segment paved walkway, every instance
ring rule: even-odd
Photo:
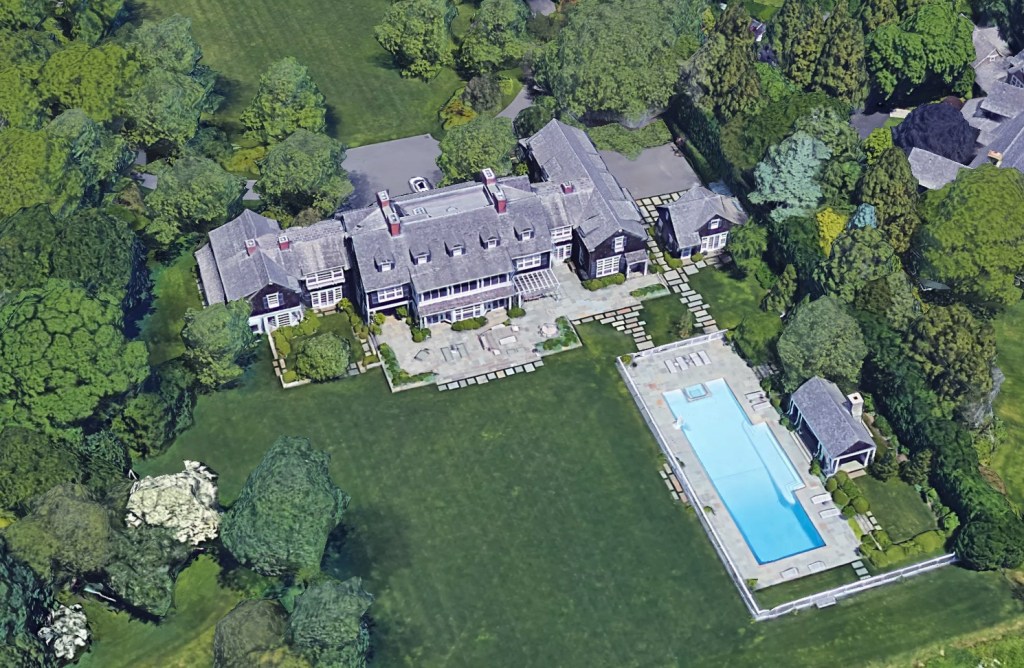
[[[518,113],[532,105],[532,100],[528,93],[527,87],[523,86],[517,95],[507,107],[497,114],[498,117],[504,117],[514,120]]]

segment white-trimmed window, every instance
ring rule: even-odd
[[[554,256],[556,260],[566,260],[570,258],[571,252],[571,244],[563,244],[555,247]]]
[[[450,248],[450,255],[453,257],[460,256],[464,254],[464,248],[460,243],[459,245],[455,245]]]
[[[310,293],[312,307],[325,307],[333,305],[340,301],[342,293],[342,288],[329,288],[324,290],[314,291]]]
[[[379,262],[379,271],[384,272],[389,271],[393,269],[393,262],[387,260],[383,260]]]
[[[614,245],[613,252],[618,253],[622,253],[625,249],[625,236],[617,236],[614,240]]]
[[[520,231],[520,240],[531,240],[534,236],[534,230],[531,228],[525,228]]]
[[[517,271],[523,271],[541,266],[542,262],[542,254],[537,254],[535,255],[516,259],[515,264]]]
[[[403,286],[376,291],[378,302],[383,302],[401,298],[404,294],[404,289]]]
[[[280,293],[275,292],[270,294],[266,295],[265,299],[266,307],[269,309],[276,308],[280,306]]]
[[[597,260],[596,265],[596,277],[601,277],[617,273],[621,264],[621,256],[617,255],[612,257]]]
[[[494,248],[498,245],[498,239],[493,237],[485,240],[484,244],[485,248],[489,249]]]
[[[551,231],[551,239],[553,243],[557,243],[567,241],[571,239],[571,226],[563,226],[565,227],[557,228]]]
[[[415,256],[414,263],[416,265],[422,265],[426,264],[429,260],[429,253],[422,253]]]
[[[484,310],[483,304],[478,304],[472,306],[456,309],[452,311],[452,321],[455,322],[477,317],[483,314]]]
[[[710,230],[718,230],[721,224],[721,219],[717,218],[713,218],[709,223],[708,228]]]

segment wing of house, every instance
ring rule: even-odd
[[[675,202],[657,206],[658,218],[655,225],[655,232],[665,248],[675,257],[689,257],[697,253],[712,255],[721,253],[725,248],[729,232],[733,227],[744,224],[748,218],[737,199],[718,194],[700,185],[681,194]]]
[[[912,173],[921,187],[928,189],[938,189],[953,181],[961,169],[966,169],[966,166],[942,156],[915,147],[911,149],[908,158]]]

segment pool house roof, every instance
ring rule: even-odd
[[[848,400],[837,385],[820,377],[814,377],[804,383],[792,394],[792,404],[799,412],[804,422],[815,435],[824,453],[831,459],[836,459],[846,454],[876,447],[871,435],[861,418],[852,413]]]

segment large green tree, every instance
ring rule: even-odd
[[[252,309],[248,302],[240,300],[226,304],[216,304],[200,310],[189,309],[184,316],[184,325],[181,336],[186,348],[184,355],[185,363],[191,370],[200,386],[211,390],[241,378],[243,367],[257,340],[247,323]]]
[[[451,23],[457,13],[456,7],[447,0],[398,0],[390,5],[374,32],[376,39],[386,51],[392,54],[396,65],[401,69],[403,76],[416,77],[428,80],[437,75],[443,67],[453,64],[453,44],[450,32]]]
[[[813,212],[821,200],[822,192],[817,180],[825,162],[831,155],[830,149],[822,142],[802,131],[796,133],[769,149],[765,159],[758,164],[754,171],[756,189],[748,196],[752,203],[774,206],[770,214],[773,220],[780,221],[790,217],[806,215]]]
[[[13,426],[0,430],[0,508],[10,509],[26,500],[59,484],[75,480],[77,476],[77,463],[75,455],[42,434]]]
[[[752,35],[749,29],[750,17],[743,4],[734,2],[729,5],[725,12],[716,23],[715,32],[695,56],[690,69],[694,73],[692,78],[697,87],[699,104],[722,120],[727,120],[743,112],[751,112],[762,105],[759,74],[755,66]]]
[[[214,668],[248,668],[252,666],[261,667],[267,665],[260,660],[272,652],[287,654],[285,647],[285,635],[287,628],[287,616],[283,608],[276,600],[242,600],[216,624],[213,645]]]
[[[224,517],[221,534],[224,545],[239,562],[265,575],[297,574],[308,577],[318,572],[329,534],[340,522],[350,499],[331,479],[328,469],[329,455],[314,448],[308,439],[297,437],[281,437],[273,444],[247,479],[238,499]]]
[[[292,57],[287,57],[271,64],[260,78],[260,85],[257,94],[241,116],[241,121],[248,131],[264,142],[280,141],[300,128],[319,133],[325,128],[326,110],[325,98],[308,74],[307,68]]]
[[[265,200],[272,205],[294,215],[305,209],[313,208],[322,216],[331,213],[355,190],[342,166],[345,155],[343,148],[337,141],[325,135],[300,129],[272,147],[260,165],[259,191]]]
[[[0,537],[0,664],[9,666],[24,667],[46,666],[51,659],[48,651],[37,634],[55,605],[51,591],[38,577],[32,569],[11,554],[5,541]]]
[[[830,95],[850,104],[857,104],[864,99],[866,91],[867,75],[865,67],[865,47],[864,38],[859,21],[850,14],[846,0],[839,0],[825,23],[825,37],[824,44],[816,65],[812,81],[813,87],[824,91]]]
[[[525,26],[530,14],[527,5],[521,0],[482,0],[467,34],[463,37],[459,50],[458,58],[462,68],[475,73],[493,72],[516,63],[521,60],[526,51]]]
[[[886,23],[890,23],[898,21],[900,17],[895,0],[864,0],[860,5],[860,18],[863,30],[865,34],[870,33]]]
[[[182,233],[203,232],[232,218],[242,210],[241,198],[244,191],[244,180],[227,172],[215,162],[207,158],[187,156],[176,160],[172,165],[155,165],[150,168],[158,177],[157,189],[145,198],[145,204],[152,213],[152,218],[145,231],[162,245],[169,245]]]
[[[340,377],[346,373],[350,362],[351,356],[348,343],[333,333],[328,332],[317,335],[303,341],[296,351],[295,370],[302,376],[317,381],[325,381]]]
[[[643,119],[651,110],[664,107],[673,93],[680,69],[680,61],[673,48],[683,33],[696,35],[698,7],[693,1],[671,2],[664,0],[625,0],[619,3],[581,3],[570,13],[566,24],[542,54],[536,66],[537,81],[558,99],[561,106],[576,115],[592,113],[624,119]]]
[[[191,19],[176,14],[159,21],[144,20],[141,25],[130,34],[124,44],[134,59],[146,70],[159,69],[189,75],[195,71],[203,54],[200,46],[191,34]]]
[[[859,292],[869,283],[895,272],[902,272],[900,261],[894,250],[879,230],[871,228],[849,230],[841,234],[831,246],[831,253],[827,261],[823,262],[817,275],[819,284],[826,293],[834,296],[846,304],[852,303]]]
[[[822,376],[848,387],[856,386],[859,380],[861,367],[868,350],[858,324],[838,301],[831,297],[825,296],[800,306],[785,327],[777,345],[777,352],[784,369],[784,383],[790,391],[812,376]]]
[[[446,133],[440,144],[441,155],[437,158],[437,163],[445,176],[445,183],[455,183],[474,179],[482,169],[490,167],[499,177],[512,172],[512,156],[517,144],[510,119],[495,117],[493,118],[479,118],[467,124],[453,128]]]
[[[948,285],[959,298],[982,308],[999,309],[1015,303],[1022,297],[1015,280],[1024,270],[1024,184],[1024,175],[1013,169],[1001,169],[991,165],[984,165],[975,169],[961,170],[956,180],[939,190],[930,192],[921,210],[924,221],[913,243],[920,258],[920,274]]]
[[[985,397],[992,389],[992,368],[996,352],[994,332],[991,323],[980,321],[963,305],[954,304],[950,306],[932,306],[914,323],[909,340],[909,349],[914,358],[918,361],[940,398],[958,405]]]
[[[0,65],[0,129],[7,127],[16,127],[32,130],[37,129],[43,121],[46,113],[41,94],[33,81],[32,74],[22,67],[14,66],[3,69]]]
[[[118,116],[122,100],[136,85],[140,70],[138,63],[131,59],[130,54],[124,47],[114,43],[107,43],[94,47],[76,41],[51,56],[42,69],[38,90],[50,105],[59,109],[81,109],[97,122],[108,122]]]
[[[122,313],[118,302],[102,293],[94,295],[65,281],[51,280],[37,288],[15,293],[0,310],[0,413],[6,421],[40,426],[45,429],[66,427],[92,416],[100,401],[126,392],[144,379],[148,370],[146,347],[141,341],[127,342],[121,330]]]
[[[182,365],[177,361],[164,364],[152,374],[143,387],[144,391],[132,396],[118,409],[111,422],[110,431],[134,453],[145,457],[160,454],[179,435],[192,425],[192,415],[195,402],[195,393],[191,385],[191,377]]]
[[[885,23],[869,35],[867,42],[867,66],[875,87],[883,97],[897,102],[910,99],[919,94],[934,99],[946,91],[959,95],[969,95],[974,81],[974,72],[971,66],[975,56],[972,38],[973,25],[968,18],[959,14],[952,2],[926,2],[899,23]]]
[[[825,43],[825,24],[818,4],[804,0],[786,0],[769,25],[770,40],[779,60],[780,67],[789,79],[802,88],[806,88],[810,86]]]
[[[114,594],[128,607],[158,617],[163,617],[170,611],[173,601],[173,594],[176,577],[188,560],[192,551],[190,546],[177,540],[172,529],[144,524],[137,527],[127,527],[110,535],[109,558],[104,568],[107,583]]]
[[[342,582],[329,578],[325,578],[311,585],[295,601],[295,608],[289,620],[288,635],[293,646],[315,666],[345,666],[351,668],[365,668],[370,641],[368,622],[366,614],[374,598],[363,589],[361,579],[356,577]]]
[[[215,109],[216,98],[212,97],[213,75],[208,72],[198,77],[157,68],[146,73],[141,79],[141,83],[130,96],[123,101],[123,112],[126,119],[125,132],[130,139],[145,146],[166,144],[173,148],[183,146],[197,133],[201,113]]]
[[[904,253],[909,248],[911,239],[920,222],[917,210],[919,197],[917,193],[917,182],[912,173],[906,155],[898,147],[890,147],[881,152],[876,161],[868,166],[861,184],[860,193],[862,201],[875,207],[876,217],[881,229],[897,252]]]

